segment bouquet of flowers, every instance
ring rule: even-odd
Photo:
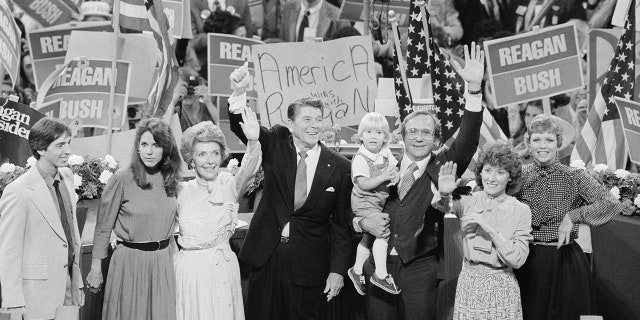
[[[580,160],[575,160],[569,165],[572,167],[585,170],[593,177],[605,187],[618,199],[623,203],[624,207],[622,214],[627,216],[640,215],[640,174],[631,173],[623,169],[612,170],[605,164],[597,164],[590,168],[587,168],[584,162]]]
[[[0,198],[3,192],[7,185],[15,180],[24,173],[28,169],[9,163],[5,163],[0,166]]]
[[[108,181],[118,169],[118,162],[110,155],[106,155],[104,159],[95,157],[87,157],[86,159],[77,155],[70,155],[68,162],[70,167],[74,175],[74,185],[80,200],[89,199],[96,199],[101,197],[103,189]]]

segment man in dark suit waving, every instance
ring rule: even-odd
[[[342,288],[351,253],[350,241],[351,237],[350,225],[352,217],[350,205],[351,182],[349,160],[319,143],[323,116],[323,103],[314,99],[301,99],[289,104],[287,126],[275,125],[270,128],[261,127],[259,140],[262,146],[264,175],[264,189],[262,199],[252,219],[246,239],[240,253],[240,258],[252,267],[249,283],[247,307],[247,319],[315,319],[324,292],[328,301],[336,296]],[[247,106],[245,92],[249,79],[246,64],[230,75],[234,91],[230,99],[229,114],[232,131],[246,144],[246,139],[241,129],[241,110]]]

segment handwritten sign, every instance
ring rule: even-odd
[[[588,85],[589,91],[589,107],[593,106],[594,101],[608,70],[611,60],[614,55],[616,47],[622,33],[622,29],[592,29],[589,33],[589,49],[588,54],[589,60]],[[633,87],[635,100],[640,100],[640,84]],[[636,48],[640,48],[640,33],[636,31]],[[640,60],[640,50],[636,50],[636,55],[635,64],[637,67]],[[635,84],[640,83],[640,72],[636,72]]]
[[[64,64],[65,57],[71,36],[72,30],[97,31],[104,31],[113,32],[112,23],[104,21],[105,22],[80,22],[65,24],[48,28],[39,29],[29,32],[27,36],[31,55],[33,63],[34,76],[37,89],[41,86],[43,81],[59,66]]]
[[[178,38],[189,39],[193,38],[191,27],[190,4],[190,0],[163,0],[162,3],[164,11],[170,26],[170,29],[174,38]]]
[[[229,35],[224,34],[208,33],[208,73],[209,95],[230,96],[231,92],[231,86],[229,76],[236,68],[243,65],[245,61],[249,61],[249,71],[252,76],[254,73],[254,66],[251,54],[251,46],[257,44],[263,44],[262,41]],[[248,98],[258,99],[258,94],[251,83],[246,94]]]
[[[411,12],[409,10],[410,0],[392,0],[382,5],[375,5],[371,4],[374,12],[373,16],[378,18],[382,12],[384,17],[388,11],[393,10],[398,21],[399,26],[408,26]],[[364,5],[362,0],[344,0],[341,5],[339,19],[341,20],[360,21],[364,21],[365,14],[367,14],[364,9]]]
[[[622,121],[630,159],[636,164],[640,164],[640,144],[636,143],[640,140],[640,103],[624,99],[618,97],[614,97],[618,111]]]
[[[108,128],[108,112],[110,103],[111,75],[111,61],[94,59],[89,60],[77,59],[66,64],[47,78],[38,94],[37,109],[50,117],[59,119],[73,128],[93,127],[102,128]],[[113,129],[119,130],[124,124],[128,97],[130,74],[129,63],[118,61],[117,66],[118,70],[116,74],[115,106],[113,114]]]
[[[318,43],[283,43],[253,46],[252,51],[256,77],[254,82],[259,95],[258,104],[262,125],[269,126],[286,123],[288,105],[297,99],[308,97],[320,99],[325,104],[324,119],[331,125],[338,124],[342,126],[357,125],[364,114],[373,110],[376,96],[376,79],[372,49],[371,38],[367,36],[358,36]]]
[[[17,0],[14,2],[30,16],[45,27],[48,27],[69,22],[72,20],[73,16],[79,14],[78,5],[74,2],[70,0]]]
[[[5,104],[0,106],[0,163],[7,161],[17,165],[25,166],[27,160],[32,154],[28,142],[28,135],[33,124],[45,116],[43,114],[23,104],[8,100]]]
[[[583,83],[578,47],[576,30],[573,22],[505,38],[488,41],[484,43],[491,80],[494,88],[501,88],[494,91],[497,106],[503,106],[551,96],[566,92],[582,87]]]
[[[13,85],[16,84],[18,75],[20,62],[21,39],[21,32],[13,18],[10,8],[8,6],[6,1],[0,1],[0,64],[7,72],[10,76]]]

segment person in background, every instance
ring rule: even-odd
[[[179,174],[181,160],[174,136],[168,124],[158,118],[150,118],[141,122],[137,128],[131,156],[131,167],[122,169],[111,177],[104,189],[101,204],[98,212],[93,244],[91,269],[87,277],[88,285],[93,292],[99,291],[103,281],[102,262],[107,256],[111,231],[115,231],[118,241],[110,262],[105,289],[102,316],[103,320],[133,319],[140,320],[176,320],[176,298],[173,253],[175,245],[173,235],[175,228]]]
[[[303,42],[305,35],[305,30],[310,33],[306,35],[315,38],[321,38],[326,41],[334,39],[336,31],[351,24],[345,21],[339,21],[339,17],[340,9],[326,0],[292,0],[286,2],[283,9],[283,14],[282,24],[279,28],[279,38],[287,42]]]
[[[37,98],[37,90],[34,75],[33,66],[33,62],[30,54],[27,50],[27,52],[23,52],[21,60],[20,69],[20,86],[22,89],[25,98],[23,103],[29,106],[31,102],[36,102]]]
[[[192,12],[198,15],[194,18],[206,19],[216,13],[226,12],[242,20],[246,30],[247,36],[250,37],[254,35],[255,31],[248,0],[193,0],[191,2]],[[206,33],[211,31],[203,31]]]
[[[442,212],[452,211],[460,218],[464,259],[457,285],[453,319],[523,319],[519,285],[513,271],[524,264],[529,253],[529,244],[532,239],[531,230],[531,212],[529,207],[511,196],[521,185],[522,163],[506,142],[498,142],[484,146],[475,170],[477,184],[483,190],[475,192],[470,196],[464,196],[451,207],[451,194],[461,181],[454,176],[458,165],[449,161],[439,169],[439,188],[441,199],[436,206]]]
[[[112,17],[109,4],[107,2],[99,1],[86,1],[81,4],[80,11],[82,17],[82,21],[110,21]]]
[[[183,76],[177,83],[174,89],[174,94],[165,114],[164,119],[166,122],[170,122],[170,118],[174,113],[178,115],[181,128],[183,132],[187,129],[194,125],[204,121],[218,122],[218,109],[213,103],[208,93],[208,88],[205,81],[196,73],[183,66]],[[183,78],[188,77],[185,82]]]
[[[202,122],[186,130],[182,135],[181,152],[183,158],[190,168],[195,169],[196,178],[188,182],[182,182],[178,197],[178,219],[179,231],[178,242],[181,248],[175,259],[177,310],[177,320],[195,319],[244,320],[244,310],[238,261],[228,242],[235,231],[238,218],[238,198],[242,196],[253,179],[261,163],[261,149],[258,141],[259,127],[256,116],[251,110],[244,109],[242,131],[248,139],[247,150],[242,159],[242,164],[235,176],[231,172],[221,171],[220,164],[228,157],[228,149],[222,131],[210,121]]]
[[[528,140],[534,163],[523,166],[523,179],[522,188],[513,196],[530,207],[532,214],[533,241],[526,263],[514,272],[520,284],[524,318],[534,320],[561,320],[578,319],[582,315],[593,314],[594,288],[590,268],[584,253],[576,241],[580,222],[595,227],[606,223],[622,210],[622,206],[605,187],[600,184],[585,171],[560,164],[557,155],[563,139],[562,127],[556,119],[547,115],[539,115],[531,121]]]
[[[458,12],[454,6],[452,0],[432,0],[428,2],[427,10],[430,14],[430,19],[434,35],[433,35],[439,45],[445,48],[451,48],[463,37],[463,31]]]
[[[542,100],[533,100],[528,102],[524,105],[524,109],[521,109],[523,114],[524,127],[527,129],[519,143],[513,145],[515,151],[524,163],[522,164],[528,164],[533,162],[533,160],[530,148],[528,144],[532,120],[537,116],[543,113]]]
[[[323,119],[323,103],[319,100],[307,98],[292,102],[288,108],[286,126],[276,124],[270,128],[261,127],[259,139],[263,153],[264,182],[263,197],[253,217],[239,257],[251,266],[248,288],[247,319],[280,320],[316,319],[318,309],[322,300],[330,301],[339,294],[343,286],[351,254],[351,231],[349,226],[352,215],[349,196],[351,191],[350,164],[348,160],[319,141]],[[230,77],[234,91],[230,100],[229,114],[231,129],[242,142],[247,143],[247,138],[241,129],[241,111],[246,108],[246,90],[250,80],[247,63],[233,72]]]
[[[63,306],[82,306],[84,302],[83,282],[80,267],[80,260],[82,256],[80,235],[77,223],[76,210],[77,195],[75,193],[73,174],[67,164],[70,153],[71,131],[65,124],[56,119],[44,118],[34,124],[29,134],[29,145],[37,163],[21,176],[5,188],[0,201],[0,282],[2,288],[2,306],[0,313],[9,313],[13,319],[54,319],[57,309]]]

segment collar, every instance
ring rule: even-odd
[[[493,200],[497,202],[498,204],[502,204],[508,197],[508,196],[506,193],[506,192],[496,197],[493,197],[489,195],[484,191],[479,191],[477,192],[483,199],[488,200]]]
[[[63,179],[57,169],[54,175],[55,176],[51,176],[44,171],[40,166],[38,162],[36,162],[35,166],[37,170],[42,177],[45,181],[46,185],[49,187],[53,187],[53,184],[55,180],[63,181]]]
[[[535,171],[541,175],[547,175],[557,171],[561,169],[563,166],[557,159],[555,160],[554,160],[550,163],[546,165],[542,165],[536,160],[534,160],[534,167]]]
[[[426,158],[417,162],[414,162],[417,164],[418,168],[417,172],[418,172],[420,177],[424,172],[431,158],[431,154],[429,154]],[[410,164],[413,163],[405,152],[402,159],[401,164],[401,172],[404,176],[404,173]]]
[[[314,147],[307,151],[307,155],[308,157],[310,156],[319,154],[320,150],[319,142],[314,145]],[[298,146],[293,143],[296,151],[296,156],[298,156],[301,150]]]
[[[215,185],[216,180],[210,181],[205,180],[197,176],[197,173],[196,175],[196,184],[200,189],[209,191],[208,192],[208,193],[212,193],[214,191]]]
[[[304,12],[308,10],[310,13],[310,15],[313,15],[320,11],[321,6],[322,7],[324,0],[320,0],[317,4],[312,7],[309,8],[307,3],[306,0],[302,0],[301,3],[301,9],[300,14],[304,16]]]
[[[370,151],[363,146],[360,146],[358,150],[359,153],[361,153],[371,160],[375,162],[379,157],[384,157],[388,159],[392,159],[390,158],[394,156],[388,147],[383,147],[377,154]]]

